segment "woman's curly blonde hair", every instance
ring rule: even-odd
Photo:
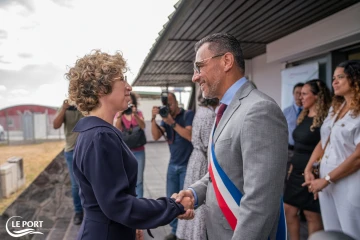
[[[345,73],[351,89],[353,96],[350,103],[351,116],[353,117],[357,117],[360,113],[360,61],[358,60],[350,60],[352,61],[347,61],[340,63],[337,67],[345,68],[344,69],[344,73]],[[332,105],[333,109],[332,116],[334,116],[339,110],[341,106],[344,102],[345,100],[343,96],[338,96],[334,95]]]
[[[111,94],[113,84],[117,77],[123,80],[124,78],[124,74],[128,68],[125,60],[120,52],[116,52],[114,55],[110,55],[99,50],[93,50],[91,53],[77,60],[74,67],[71,67],[65,75],[69,82],[69,90],[68,88],[69,99],[75,103],[78,109],[85,115],[99,106],[99,98],[103,95]]]
[[[321,126],[325,118],[327,117],[328,113],[331,103],[331,97],[330,92],[325,83],[322,81],[318,79],[315,79],[308,81],[304,84],[310,86],[310,89],[313,94],[317,96],[317,99],[315,105],[316,112],[316,116],[313,118],[313,122],[309,129],[314,132],[314,129]],[[297,123],[299,125],[309,113],[309,109],[303,109],[298,118]]]

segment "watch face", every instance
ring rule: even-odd
[[[326,181],[329,181],[330,180],[330,176],[328,175],[326,175],[325,178]]]

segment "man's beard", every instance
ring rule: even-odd
[[[216,93],[218,89],[218,87],[220,83],[220,79],[216,80],[210,87],[209,85],[209,90],[207,96],[205,96],[205,92],[203,90],[202,94],[203,98],[208,99],[212,99],[217,97],[216,94]]]

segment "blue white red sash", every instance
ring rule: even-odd
[[[240,205],[240,201],[242,197],[242,193],[241,193],[223,170],[219,164],[216,157],[213,139],[213,133],[211,134],[209,142],[210,147],[208,149],[209,168],[209,172],[212,182],[214,189],[215,194],[220,208],[232,229],[235,230],[237,223],[238,217],[238,210]],[[276,240],[287,240],[287,233],[285,215],[283,200],[280,198],[280,214],[277,232]],[[213,132],[214,134],[216,128],[213,126]]]

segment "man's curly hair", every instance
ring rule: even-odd
[[[310,87],[311,92],[318,97],[315,104],[316,114],[317,115],[313,118],[313,122],[310,128],[311,131],[314,131],[314,129],[321,126],[325,118],[327,117],[328,113],[331,103],[331,97],[330,92],[328,88],[324,82],[318,79],[315,79],[308,81],[303,85],[309,85]],[[299,116],[297,122],[298,126],[304,119],[306,115],[307,116],[309,112],[309,109],[303,109],[303,110]]]
[[[124,74],[127,70],[127,65],[125,60],[120,52],[116,52],[114,55],[110,55],[99,50],[94,50],[89,54],[84,56],[76,61],[75,66],[71,67],[65,75],[69,82],[69,90],[68,88],[69,99],[74,102],[79,110],[86,115],[99,106],[99,99],[100,97],[111,93],[113,84],[117,77],[123,80],[124,78]]]
[[[360,113],[360,61],[358,60],[349,60],[351,61],[346,61],[339,64],[337,67],[344,68],[344,73],[345,73],[351,89],[353,96],[350,103],[351,116],[353,117],[357,117]],[[345,99],[343,96],[336,96],[336,94],[333,98],[332,107],[333,107],[333,111],[332,115],[334,116],[339,110],[342,104],[344,103]]]

